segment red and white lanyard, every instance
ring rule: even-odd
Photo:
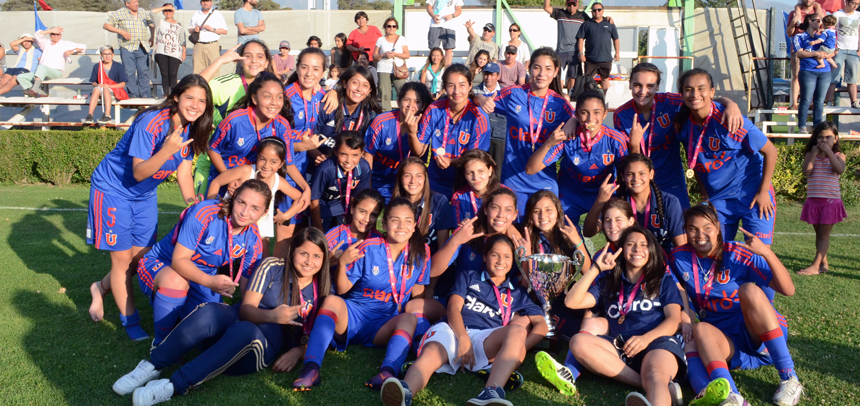
[[[354,169],[347,172],[347,183],[345,195],[345,202],[344,207],[345,213],[348,213],[350,200],[351,196],[351,191],[353,187],[353,175],[352,173]],[[342,186],[341,182],[342,176],[337,177],[338,185],[339,190],[342,190]]]
[[[702,129],[695,147],[691,155],[688,156],[688,173],[695,170],[696,163],[698,158],[698,154],[702,151],[701,144],[709,122],[713,114],[713,102],[712,104],[709,113],[702,125]],[[688,140],[688,146],[693,146],[693,130],[694,124],[691,119],[690,133]]]
[[[543,119],[548,103],[550,96],[547,92],[544,98],[541,110],[539,115],[537,118],[537,127],[535,132],[532,132],[535,120],[532,113],[531,103],[528,102],[528,95],[527,100],[529,119],[529,131],[530,139],[532,143],[532,150],[535,151],[535,146],[538,141],[539,136],[542,128],[543,123]]]
[[[303,319],[303,335],[307,336],[309,335],[313,325],[313,321],[309,320],[309,316],[313,308],[316,308],[317,304],[317,293],[318,289],[316,276],[313,280],[313,299],[312,306],[309,308],[306,307],[306,302],[300,290],[299,293],[301,304],[300,314]]]
[[[508,300],[508,303],[505,303],[502,299],[499,288],[490,280],[490,284],[493,286],[494,292],[500,307],[500,316],[502,319],[503,326],[506,326],[509,322],[511,318],[512,312],[512,301],[511,290],[508,286],[506,296]]]
[[[227,249],[227,254],[229,259],[229,263],[230,277],[234,282],[234,283],[238,283],[241,277],[244,266],[246,255],[242,255],[242,259],[238,273],[236,274],[234,279],[233,272],[233,260],[234,260],[232,252],[233,250],[233,231],[232,220],[230,216],[226,218],[228,238]],[[246,233],[245,242],[245,248],[247,251],[248,243],[248,237]]]
[[[359,116],[357,124],[356,126],[350,125],[348,129],[346,122],[347,118],[350,118],[351,116],[345,104],[344,106],[344,123],[342,127],[342,131],[353,130],[358,131],[361,127],[363,120],[363,111],[360,105],[356,107],[359,111]]]
[[[404,158],[403,153],[401,135],[401,124],[399,118],[399,111],[398,114],[398,118],[395,119],[396,131],[396,137],[398,151],[400,158],[400,162],[403,162]],[[408,158],[411,154],[411,150],[408,150],[406,157]]]
[[[469,193],[472,209],[473,207],[473,215],[476,216],[478,215],[478,210],[477,201],[473,190],[470,190]]]
[[[623,305],[624,299],[624,288],[623,284],[621,285],[619,295],[618,305],[619,309],[620,317],[618,321],[619,324],[623,323],[626,316],[632,308],[632,303],[644,279],[644,271],[638,281],[634,286],[628,298],[627,303]]]
[[[643,224],[641,225],[647,228],[647,224],[649,224],[651,204],[651,196],[649,191],[649,195],[647,198],[647,203],[645,207],[644,215],[645,215]],[[630,203],[632,210],[634,214],[638,219],[638,213],[636,204],[635,200],[631,195],[630,199]]]
[[[693,253],[692,270],[696,297],[700,310],[700,312],[704,310],[707,303],[707,300],[713,288],[713,283],[716,265],[716,261],[713,261],[707,274],[703,275],[703,279],[707,279],[703,287],[703,292],[700,291],[698,265],[699,267],[699,257],[695,252]]]
[[[240,74],[240,78],[246,94],[247,95],[248,90],[249,86],[244,76]]]
[[[401,303],[403,303],[406,295],[407,274],[408,267],[406,263],[408,262],[408,254],[409,244],[407,243],[401,252],[404,254],[404,264],[402,265],[400,274],[401,278],[400,292],[398,296],[396,284],[397,279],[394,273],[394,260],[392,257],[389,244],[387,240],[384,240],[384,245],[386,250],[390,283],[393,298],[397,307],[398,313],[401,309]]]

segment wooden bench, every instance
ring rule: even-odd
[[[92,90],[92,82],[89,81],[89,78],[84,78],[68,77],[70,78],[50,79],[52,80],[43,81],[41,87],[44,92],[50,96],[49,88],[52,86],[84,86],[88,88],[83,94],[89,94]],[[157,95],[157,89],[161,86],[162,82],[161,79],[150,79],[151,93]]]
[[[40,127],[44,130],[48,130],[52,127],[83,127],[83,122],[56,122],[50,120],[50,106],[89,106],[89,100],[58,97],[33,98],[29,97],[11,97],[9,98],[0,98],[0,107],[23,108],[8,120],[0,122],[0,128],[8,129],[14,126]],[[121,123],[119,118],[121,109],[141,109],[158,104],[162,100],[152,99],[135,98],[114,103],[114,122],[106,125],[107,127],[126,128],[132,124],[132,118]],[[44,115],[44,121],[28,121],[26,117],[38,108]]]
[[[794,129],[798,126],[796,116],[799,110],[790,110],[786,108],[778,108],[776,109],[759,109],[748,112],[748,116],[753,123],[769,138],[784,138],[789,139],[789,144],[792,144],[794,138],[808,138],[812,135],[808,133],[794,133]],[[845,115],[860,115],[860,110],[847,107],[824,107],[823,112],[823,118],[825,121],[828,115],[842,116]],[[768,131],[770,126],[788,126],[789,133],[774,133]],[[840,139],[853,140],[860,140],[860,135],[840,133]],[[789,121],[773,121],[773,115],[787,115],[795,120]],[[810,122],[807,127],[812,127]],[[810,107],[810,118],[811,116],[811,105]]]

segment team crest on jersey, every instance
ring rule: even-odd
[[[728,283],[730,279],[729,276],[729,270],[722,270],[717,276],[717,281],[722,284],[724,284]]]
[[[466,145],[469,141],[470,134],[468,132],[462,131],[461,131],[459,136],[458,139],[459,143],[463,145]]]
[[[304,119],[304,113],[303,111],[299,111],[297,117],[297,118],[301,120],[302,119]]]
[[[188,157],[189,153],[190,153],[190,149],[188,145],[186,145],[181,149],[180,154],[181,157],[184,158]]]
[[[372,274],[374,275],[378,275],[379,274],[379,270],[378,266],[374,266],[372,270]]]
[[[709,148],[713,151],[718,151],[720,147],[720,142],[719,138],[713,137],[709,137]]]
[[[237,142],[237,144],[241,147],[242,145],[243,147],[245,143],[244,138],[239,138]]]
[[[214,236],[211,236],[207,238],[205,242],[207,244],[211,244],[214,240]]]
[[[392,141],[391,138],[387,138],[385,142],[387,146],[388,145],[391,145]]]
[[[435,136],[439,136],[441,135],[441,131],[438,129],[436,129],[434,133]]]
[[[689,273],[685,272],[683,275],[684,282],[685,281],[689,281],[690,276]]]
[[[575,156],[573,160],[574,164],[575,165],[579,165],[580,161],[580,157],[579,156]]]
[[[556,115],[556,112],[547,111],[545,114],[545,119],[547,122],[548,123],[553,123],[555,119]]]
[[[241,246],[237,244],[236,243],[233,247],[232,252],[232,257],[234,258],[238,258],[244,255],[245,253],[245,249]]]
[[[108,233],[104,236],[106,237],[106,241],[108,245],[113,246],[115,245],[117,240],[117,236],[116,234]]]
[[[602,154],[604,166],[605,165],[610,165],[614,160],[614,154]]]
[[[469,259],[472,261],[474,261],[476,256],[474,252],[471,252],[469,256]]]
[[[666,128],[671,124],[671,122],[668,114],[664,114],[656,118],[661,127]]]
[[[520,105],[517,105],[515,109],[516,114],[517,113],[520,113],[522,109]]]
[[[659,228],[660,226],[658,219],[658,215],[654,214],[651,214],[650,218],[651,226],[655,228]]]

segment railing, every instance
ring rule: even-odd
[[[750,57],[750,66],[757,61],[770,61],[781,60],[788,61],[790,58],[782,58],[760,57]],[[747,87],[747,111],[750,111],[752,105],[751,101],[752,97],[752,86]],[[752,83],[752,74],[754,69],[749,69],[747,77],[748,83]],[[773,83],[771,78],[771,84]]]

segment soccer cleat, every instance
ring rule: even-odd
[[[490,405],[495,406],[514,406],[510,401],[505,400],[505,393],[503,389],[498,387],[485,387],[477,397],[471,399],[467,402],[467,406],[486,406]]]
[[[625,399],[625,406],[652,406],[645,396],[637,392],[628,393]]]
[[[749,404],[742,396],[737,393],[732,392],[728,396],[719,406],[749,406]]]
[[[148,360],[142,360],[133,371],[123,376],[114,383],[113,390],[118,394],[122,396],[132,393],[136,389],[142,387],[152,380],[158,378],[160,374],[160,370],[156,370],[154,366]]]
[[[513,371],[509,377],[504,386],[504,391],[510,391],[515,390],[521,387],[524,383],[524,377],[517,371]],[[491,369],[486,370],[481,370],[476,372],[477,376],[485,383],[487,382],[491,373]]]
[[[414,361],[407,361],[409,362],[404,362],[401,367],[400,374],[401,377],[405,377],[406,374],[410,366],[411,367],[414,363]]]
[[[803,395],[804,389],[796,376],[793,376],[788,380],[781,381],[778,389],[774,395],[773,399],[773,403],[779,406],[793,406],[798,404],[801,397]]]
[[[135,389],[133,393],[133,406],[149,406],[170,400],[174,392],[174,387],[172,383],[169,379],[161,379],[150,382],[144,387]]]
[[[382,384],[381,393],[381,398],[384,406],[411,406],[413,396],[406,383],[406,382],[393,378],[389,378]]]
[[[689,404],[688,406],[719,406],[732,393],[730,383],[724,378],[720,378],[711,381],[706,388],[701,391]]]
[[[671,401],[671,406],[683,406],[683,394],[680,386],[677,382],[671,381],[668,384]]]
[[[374,390],[380,390],[383,384],[387,379],[396,377],[388,370],[383,369],[381,372],[374,376],[369,380],[365,382],[365,386],[369,387]]]
[[[309,365],[305,365],[300,372],[299,376],[293,383],[293,391],[310,391],[315,386],[319,386],[321,382],[319,367],[312,363]]]
[[[567,367],[559,363],[551,356],[545,352],[541,351],[536,354],[535,360],[537,368],[541,375],[551,383],[563,394],[567,396],[573,396],[576,392],[575,381],[571,372]]]

